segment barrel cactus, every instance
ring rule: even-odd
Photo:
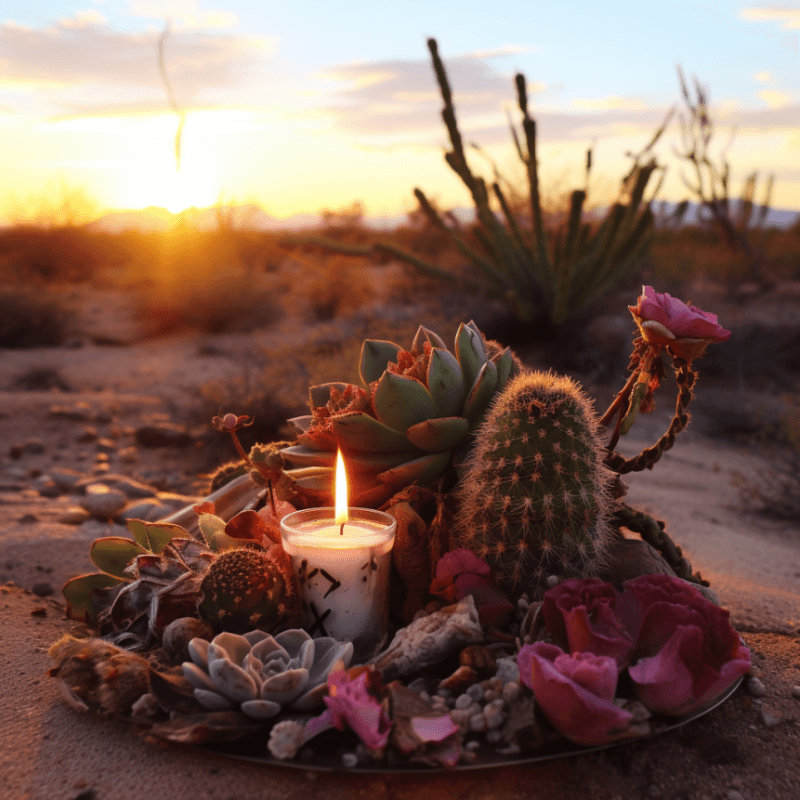
[[[276,630],[288,618],[292,583],[286,580],[278,564],[262,550],[239,548],[221,553],[206,571],[201,586],[203,597],[199,612],[216,628],[226,631],[240,632],[255,629],[266,630]]]
[[[298,436],[298,444],[283,450],[282,456],[296,468],[292,472],[298,491],[320,492],[320,500],[329,493],[336,450],[340,448],[346,456],[351,483],[353,504],[376,507],[403,488],[412,484],[427,486],[437,480],[469,444],[469,438],[482,419],[491,400],[521,366],[511,351],[486,340],[473,321],[458,328],[452,353],[437,334],[421,326],[409,350],[387,341],[366,340],[361,349],[360,372],[363,387],[340,382],[310,387],[311,414],[290,420]]]
[[[214,712],[239,707],[245,715],[258,719],[267,719],[275,716],[284,708],[305,712],[320,704],[327,691],[327,678],[332,671],[348,667],[353,655],[353,643],[337,641],[329,637],[313,638],[303,630],[291,629],[274,636],[256,630],[242,635],[221,633],[210,642],[195,637],[189,644],[190,661],[182,664],[183,674],[194,688],[194,694],[199,703]]]
[[[598,422],[591,403],[572,379],[538,371],[516,377],[492,406],[477,435],[463,478],[456,491],[458,509],[450,546],[467,548],[488,562],[503,587],[514,597],[524,592],[535,598],[544,592],[548,576],[573,577],[589,575],[600,565],[612,535],[609,521],[613,508],[608,486],[612,474],[603,464],[604,450],[597,434]]]

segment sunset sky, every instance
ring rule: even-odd
[[[800,6],[758,6],[722,1],[712,5],[643,2],[567,3],[509,0],[444,2],[338,0],[29,0],[2,6],[0,13],[0,134],[3,168],[0,178],[0,220],[17,222],[54,213],[65,204],[78,214],[97,215],[111,209],[208,207],[217,203],[257,203],[275,217],[344,207],[359,199],[370,215],[401,214],[416,207],[412,189],[418,185],[445,207],[470,204],[466,192],[441,158],[446,136],[439,115],[441,104],[425,41],[435,36],[451,79],[459,121],[466,140],[479,143],[508,179],[522,181],[522,172],[509,141],[507,113],[518,119],[512,77],[520,70],[529,79],[531,109],[539,124],[542,182],[549,193],[581,183],[585,149],[595,143],[595,171],[589,198],[607,203],[629,162],[624,153],[641,148],[680,95],[675,65],[708,85],[718,125],[717,149],[728,143],[733,125],[738,131],[729,152],[735,193],[751,170],[776,173],[773,207],[800,209]],[[180,172],[176,168],[173,146],[177,123],[158,70],[157,43],[169,22],[165,61],[176,101],[185,114]],[[682,200],[681,163],[671,150],[680,141],[674,124],[657,152],[668,171],[661,197]],[[489,164],[476,153],[475,168]]]

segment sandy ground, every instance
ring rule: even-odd
[[[87,546],[95,538],[124,530],[95,520],[76,526],[57,522],[70,501],[40,496],[27,476],[54,464],[91,472],[95,444],[77,441],[88,424],[116,443],[110,459],[112,470],[129,474],[162,467],[192,475],[192,450],[142,450],[128,467],[116,455],[130,446],[133,427],[151,417],[180,421],[180,398],[206,380],[236,373],[238,350],[252,345],[252,339],[228,337],[215,343],[224,356],[201,356],[195,339],[176,337],[125,347],[86,346],[75,350],[7,351],[0,363],[0,388],[29,366],[56,368],[76,391],[65,393],[26,391],[0,392],[0,541],[0,605],[3,614],[0,665],[0,800],[80,800],[210,798],[236,800],[292,798],[323,788],[328,798],[543,798],[679,798],[688,800],[795,799],[800,781],[800,701],[790,693],[800,682],[800,533],[796,526],[742,513],[736,474],[751,474],[763,462],[749,449],[703,436],[700,424],[686,432],[653,471],[627,476],[630,503],[667,521],[667,529],[711,583],[750,647],[768,692],[761,700],[740,689],[727,703],[704,718],[653,741],[636,743],[548,764],[420,777],[329,774],[247,764],[143,741],[124,721],[81,715],[67,706],[49,677],[47,647],[69,629],[58,589],[68,577],[90,569]],[[663,410],[641,421],[621,446],[629,455],[652,443],[665,427],[670,413]],[[49,416],[53,405],[81,405],[88,421],[70,422]],[[45,451],[12,459],[6,454],[11,444],[39,438]],[[29,590],[44,581],[56,591],[53,597],[40,598]]]

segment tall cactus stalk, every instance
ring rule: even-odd
[[[434,38],[427,41],[444,106],[441,113],[451,145],[444,159],[470,192],[476,212],[476,224],[471,232],[478,245],[474,247],[466,233],[449,226],[420,188],[413,190],[421,209],[434,226],[447,233],[456,247],[472,266],[472,275],[465,279],[392,244],[380,241],[357,249],[325,239],[304,240],[324,248],[354,255],[387,255],[406,262],[425,275],[453,282],[468,290],[480,289],[488,296],[504,300],[518,319],[529,322],[544,315],[559,326],[614,286],[630,271],[649,244],[653,228],[652,199],[645,201],[645,191],[654,172],[660,169],[653,157],[642,163],[666,127],[667,119],[635,160],[621,187],[621,199],[611,207],[602,223],[596,226],[584,221],[583,214],[587,193],[585,189],[572,191],[567,222],[562,230],[547,230],[543,219],[538,168],[536,122],[529,114],[525,76],[518,74],[515,79],[518,106],[522,114],[522,137],[511,122],[511,132],[517,153],[526,169],[531,220],[519,219],[507,199],[496,170],[491,187],[470,169],[465,152],[465,145],[457,123],[451,87]],[[591,150],[587,155],[587,184],[591,165]],[[497,201],[501,215],[494,212],[491,199]]]

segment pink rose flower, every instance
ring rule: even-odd
[[[442,556],[437,563],[435,578],[430,587],[430,593],[448,604],[462,600],[469,595],[473,596],[481,623],[488,624],[493,622],[501,616],[514,608],[506,596],[493,582],[490,567],[473,553],[466,549],[457,549]]]
[[[751,667],[750,652],[730,625],[729,612],[709,602],[697,591],[680,579],[662,575],[648,575],[626,582],[623,603],[639,622],[632,665],[628,669],[638,697],[651,711],[673,716],[681,716],[699,709],[720,695]]]
[[[522,682],[533,690],[536,702],[552,724],[561,734],[574,743],[589,746],[601,745],[628,735],[633,715],[614,704],[618,672],[616,660],[610,657],[583,653],[566,654],[557,646],[540,642],[522,647],[516,657]]]
[[[350,679],[345,670],[340,670],[328,676],[328,685],[329,695],[323,698],[328,708],[323,714],[309,721],[306,728],[306,740],[332,726],[341,731],[349,727],[356,733],[366,747],[375,750],[384,747],[388,740],[392,724],[378,700],[368,693],[368,671],[361,672],[355,679]]]
[[[708,343],[723,342],[732,334],[718,324],[716,315],[702,310],[692,305],[688,305],[666,293],[657,293],[651,286],[643,286],[643,294],[638,298],[637,305],[629,308],[645,340],[652,344],[670,347],[675,354],[689,360],[701,356]]]
[[[622,596],[613,586],[598,579],[569,579],[545,593],[542,611],[546,628],[558,641],[566,645],[571,653],[586,652],[601,656],[608,656],[615,659],[620,670],[627,666],[633,647],[633,638],[618,616],[617,606]]]

